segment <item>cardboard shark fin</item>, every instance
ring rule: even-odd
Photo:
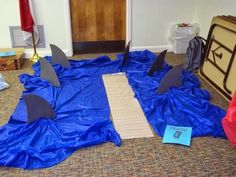
[[[149,70],[148,73],[149,76],[153,75],[156,71],[162,70],[165,58],[165,56],[167,52],[167,50],[162,51],[160,54],[159,54]]]
[[[158,88],[157,92],[158,94],[162,94],[168,91],[170,87],[180,87],[182,84],[182,77],[183,65],[181,64],[179,65],[178,65],[169,70],[162,79]]]
[[[56,87],[60,87],[60,83],[56,73],[52,65],[45,60],[44,58],[41,58],[39,59],[40,63],[40,78],[48,81],[54,86]]]
[[[130,49],[131,41],[129,41],[125,48],[124,57],[122,63],[122,67],[128,63],[129,57],[129,53]]]
[[[56,115],[55,113],[48,102],[44,99],[42,97],[32,94],[22,95],[24,101],[25,101],[26,106],[27,110],[27,122],[28,124],[33,122],[41,118],[48,118],[52,119],[56,117]]]
[[[53,44],[50,44],[50,46],[52,54],[52,62],[53,66],[55,64],[59,64],[63,66],[64,67],[69,67],[71,66],[70,63],[67,58],[65,54],[60,48]]]

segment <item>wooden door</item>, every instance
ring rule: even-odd
[[[81,53],[110,52],[116,52],[122,51],[125,45],[126,19],[126,1],[124,0],[70,0],[71,11],[72,31],[73,47],[74,53]]]

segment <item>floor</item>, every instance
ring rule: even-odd
[[[192,139],[191,148],[175,145],[162,144],[162,139],[155,135],[155,138],[143,138],[123,140],[121,147],[116,147],[111,143],[107,143],[100,145],[81,149],[77,151],[71,156],[63,162],[51,168],[28,171],[12,168],[0,167],[0,177],[11,176],[83,176],[122,176],[169,176],[220,176],[236,176],[236,150],[232,147],[227,139],[223,139],[210,137],[201,137]],[[0,92],[0,125],[4,125],[14,109],[23,90],[22,86],[18,80],[18,75],[25,72],[32,74],[31,65],[30,61],[26,61],[22,70],[16,71],[9,71],[1,72],[6,80],[10,85],[9,89]],[[207,90],[211,93],[212,97],[211,101],[224,109],[227,108],[228,102],[223,98],[210,86],[201,79],[202,88]],[[175,65],[183,62],[184,55],[175,55],[172,53],[168,53],[166,58],[169,64]],[[78,55],[74,58],[95,58],[98,54],[94,55]],[[108,54],[111,58],[115,59],[115,54]]]

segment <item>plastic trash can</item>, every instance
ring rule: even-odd
[[[198,25],[196,24],[188,24],[182,23],[184,24],[176,24],[171,26],[171,33],[170,38],[172,45],[174,54],[182,54],[186,53],[187,47],[188,49],[189,41],[192,39],[197,35],[198,31]]]

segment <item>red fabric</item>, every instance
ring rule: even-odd
[[[227,112],[226,117],[225,117],[227,120],[233,122],[231,121],[236,121],[236,91],[229,105]]]
[[[231,144],[233,146],[236,148],[236,121],[232,122],[230,122],[226,119],[224,119],[223,118],[222,123],[225,133]]]
[[[33,32],[34,21],[32,17],[29,4],[29,0],[19,0],[20,14],[21,24],[21,28],[23,31],[32,32]]]
[[[223,118],[222,123],[225,133],[231,144],[236,148],[236,91],[229,105],[226,116]]]

